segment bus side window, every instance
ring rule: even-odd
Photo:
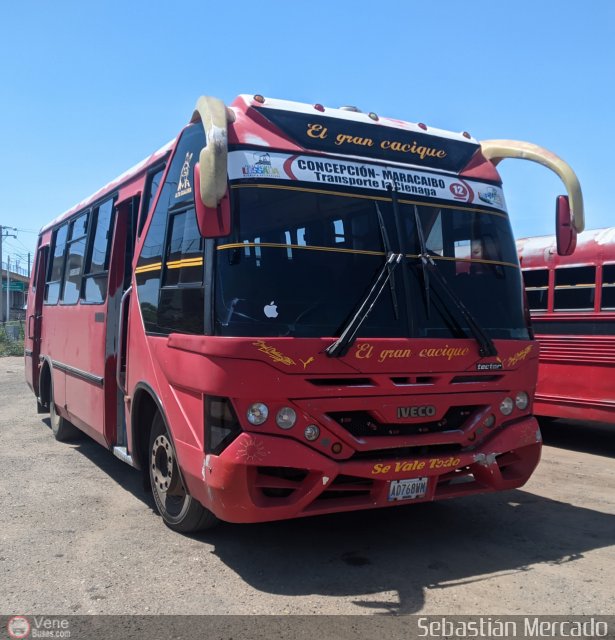
[[[546,311],[548,307],[549,275],[547,269],[524,269],[522,273],[526,291],[529,308],[533,310],[541,310]]]
[[[174,214],[169,221],[169,231],[167,235],[166,261],[164,266],[162,287],[160,293],[160,302],[158,314],[158,325],[167,332],[202,333],[204,329],[203,255],[204,241],[198,229],[194,207]]]
[[[48,304],[57,304],[59,297],[64,267],[64,262],[66,243],[68,232],[68,223],[65,223],[55,231],[53,236],[51,260],[49,260],[49,269],[46,282],[44,303]]]
[[[74,219],[70,224],[70,230],[69,239],[67,244],[63,283],[63,290],[61,300],[62,304],[74,304],[78,302],[81,283],[81,278],[86,246],[89,211]]]
[[[82,295],[82,300],[87,303],[101,303],[106,299],[109,257],[111,245],[111,231],[113,227],[113,217],[114,211],[113,200],[109,199],[94,210],[94,219],[90,236],[90,242],[88,255],[84,269]]]
[[[182,308],[185,313],[192,313],[189,330],[199,325],[198,331],[204,331],[204,302],[199,309],[189,309],[182,301],[183,294],[162,293],[161,288],[166,256],[164,250],[165,238],[171,236],[170,219],[173,215],[178,215],[193,203],[193,170],[205,141],[203,126],[200,122],[188,126],[183,132],[179,140],[153,212],[141,221],[145,235],[135,271],[139,302],[146,331],[166,335],[172,331],[179,330],[175,323],[176,314],[169,318],[169,313],[178,314]],[[200,299],[204,299],[202,286],[199,282]],[[165,308],[165,300],[173,308]]]
[[[156,171],[148,176],[145,193],[142,203],[138,224],[138,237],[140,237],[142,232],[153,202],[160,186],[165,167],[165,164]]]
[[[601,309],[615,309],[615,264],[604,264],[602,268],[602,296]]]
[[[595,295],[595,286],[596,270],[595,266],[589,266],[567,267],[558,267],[555,271],[554,303],[553,306],[554,310],[582,309],[586,310],[590,310],[594,308]]]
[[[199,232],[194,208],[172,215],[168,244],[166,253],[167,259],[163,286],[168,286],[194,284],[201,284],[203,277],[203,239]]]

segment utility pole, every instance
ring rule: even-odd
[[[17,231],[17,228],[8,227],[4,227],[0,224],[0,322],[4,322],[3,300],[1,288],[2,288],[2,244],[4,238],[9,237],[17,238],[17,236],[8,232],[8,230]],[[8,290],[8,265],[7,263],[7,292]],[[8,307],[7,309],[7,318],[8,316]]]
[[[10,255],[7,255],[7,281],[6,304],[6,317],[8,323],[10,320]]]

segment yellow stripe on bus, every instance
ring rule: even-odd
[[[354,193],[340,192],[325,190],[289,186],[278,184],[233,184],[230,189],[256,188],[286,190],[353,198],[391,202],[391,197],[383,196],[371,196]],[[398,197],[398,203],[423,206],[427,206],[432,208],[449,209],[454,209],[463,212],[472,212],[493,215],[508,219],[507,213],[502,212],[485,210],[466,206],[461,207],[457,204],[434,204],[420,201],[408,200]]]
[[[258,247],[309,250],[361,255],[382,256],[386,253],[380,251],[358,250],[343,248],[297,245],[293,244],[273,243],[258,243],[251,242],[247,243],[238,243],[226,244],[218,246],[216,250],[238,249],[250,247],[254,248]],[[431,255],[434,260],[441,260],[472,263],[489,264],[500,266],[512,267],[518,270],[519,266],[513,263],[492,260],[448,257],[446,256]],[[419,259],[420,256],[413,254],[407,254],[406,257],[410,258]]]
[[[519,269],[519,265],[512,263],[501,261],[473,258],[465,258],[434,255],[429,256],[434,260],[439,260],[459,262],[469,263],[490,264],[498,266],[504,266]],[[411,258],[419,259],[420,255],[410,254],[406,254],[406,257]]]
[[[203,266],[203,258],[201,257],[199,258],[195,258],[179,260],[175,261],[167,262],[166,265],[168,269],[174,269],[188,267]]]
[[[169,269],[173,269],[193,267],[197,267],[202,266],[204,262],[202,257],[195,258],[185,259],[167,262],[165,266]],[[135,268],[135,274],[138,274],[159,271],[162,269],[162,263],[158,262],[150,265],[146,265]]]
[[[157,262],[159,263],[155,263],[138,267],[135,270],[135,274],[139,274],[149,272],[161,270],[162,266],[162,262]]]
[[[224,250],[238,248],[256,247],[292,249],[331,252],[364,255],[384,256],[386,254],[380,251],[358,250],[342,248],[315,246],[310,246],[290,244],[274,243],[251,243],[236,243],[221,245],[217,247],[217,250]]]

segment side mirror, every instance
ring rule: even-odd
[[[577,231],[572,225],[569,201],[568,197],[560,195],[556,199],[556,235],[557,253],[561,256],[568,256],[573,254],[576,248],[577,240]]]
[[[229,235],[231,230],[231,216],[229,190],[228,189],[217,205],[213,207],[206,206],[203,202],[201,196],[201,179],[200,162],[195,164],[194,169],[194,198],[197,222],[200,233],[204,238],[214,238],[223,237]]]

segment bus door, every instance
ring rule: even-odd
[[[27,383],[32,389],[37,397],[39,397],[39,374],[40,364],[39,360],[40,352],[42,321],[42,314],[45,286],[45,279],[47,271],[47,258],[49,251],[49,245],[39,247],[36,257],[35,276],[32,282],[34,286],[28,301],[28,314],[25,332],[26,376]]]
[[[124,400],[126,357],[126,330],[130,298],[130,285],[140,198],[139,194],[116,204],[116,226],[111,263],[114,267],[110,277],[110,284],[113,288],[113,293],[110,292],[107,314],[106,341],[105,396],[105,408],[108,419],[105,419],[105,439],[114,446],[114,453],[123,459],[126,454],[126,428]]]

